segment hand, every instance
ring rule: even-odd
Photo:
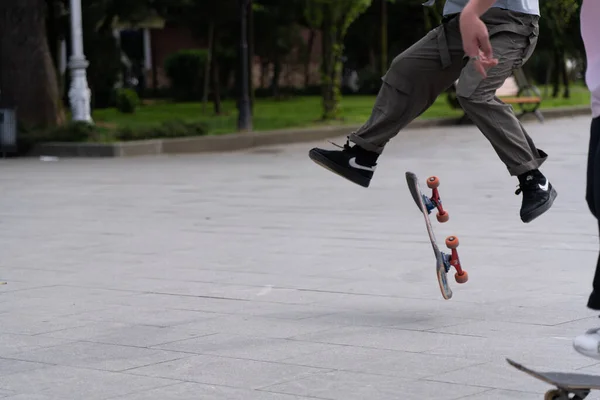
[[[460,28],[463,44],[463,48],[466,54],[473,60],[475,68],[484,78],[487,77],[486,70],[498,64],[498,60],[493,57],[493,50],[489,38],[489,34],[486,26],[476,14],[465,7],[459,18]]]

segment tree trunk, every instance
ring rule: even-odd
[[[377,71],[377,65],[378,65],[376,52],[374,47],[371,46],[368,51],[369,67],[371,68],[373,72]]]
[[[213,75],[213,93],[214,111],[216,115],[221,115],[222,111],[220,92],[220,74],[218,61],[217,57],[213,57],[213,63],[212,67]]]
[[[46,18],[46,25],[47,39],[49,46],[50,55],[57,75],[57,83],[59,87],[59,93],[61,93],[60,88],[62,87],[61,76],[58,70],[60,65],[60,58],[61,40],[59,32],[59,25],[57,22],[58,17],[57,12],[57,3],[53,0],[46,0],[47,13]]]
[[[241,61],[239,67],[239,86],[240,90],[238,102],[238,122],[237,127],[238,131],[252,131],[252,123],[249,90],[249,64],[248,60],[249,56],[248,47],[248,10],[249,0],[239,0],[240,10],[240,32],[241,32],[239,44],[240,50],[239,56]]]
[[[152,66],[152,77],[153,85],[152,87],[153,95],[156,96],[158,95],[159,86],[158,79],[158,71],[157,58],[156,56],[152,56],[151,60]],[[151,53],[154,55],[158,54],[157,53],[156,40],[152,39],[151,40]]]
[[[255,101],[254,78],[254,62],[255,54],[254,31],[254,21],[253,4],[253,0],[249,0],[248,19],[248,55],[249,59],[248,61],[249,85],[250,107],[252,113]]]
[[[563,94],[563,98],[567,99],[570,98],[570,92],[569,79],[568,74],[567,67],[564,55],[561,57],[562,67],[562,77],[564,88]]]
[[[280,83],[279,85],[281,75],[281,71],[282,67],[281,62],[278,56],[277,56],[274,61],[274,68],[273,75],[271,83],[271,86],[272,94],[275,99],[279,99],[280,93]]]
[[[208,37],[209,35],[208,48],[208,53],[205,65],[204,79],[203,96],[203,113],[206,114],[206,105],[207,107],[209,89],[211,72],[212,57],[214,49],[214,36],[215,24],[212,20],[209,24],[209,30]]]
[[[44,0],[0,0],[0,102],[7,107],[16,107],[18,120],[27,127],[50,127],[65,123],[65,115],[60,98],[56,72],[52,60],[47,39],[46,22],[46,5]]]
[[[380,73],[382,77],[386,74],[388,66],[388,34],[387,1],[389,0],[381,0],[381,58]]]
[[[261,67],[260,86],[261,88],[265,88],[267,79],[268,71],[270,63],[261,59]]]
[[[335,56],[334,52],[335,38],[335,28],[331,8],[326,4],[323,8],[322,41],[322,60],[321,67],[323,99],[323,113],[322,117],[325,121],[336,117],[336,110],[334,91],[334,82],[333,78],[335,66]]]
[[[304,84],[305,88],[309,86],[310,82],[310,66],[314,44],[316,34],[316,30],[313,28],[311,28],[309,34],[307,46],[307,51],[305,56],[304,69]]]
[[[561,60],[559,51],[555,50],[554,53],[554,65],[555,67],[553,75],[553,88],[552,97],[557,99],[560,89],[560,79],[562,72],[562,65],[565,64]]]
[[[546,72],[546,76],[545,80],[544,91],[543,97],[546,98],[548,97],[550,83],[553,75],[554,67],[552,62]]]

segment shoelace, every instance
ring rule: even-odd
[[[520,185],[522,184],[517,185],[517,190],[515,191],[515,195],[518,195],[523,192],[523,191],[532,189],[534,185],[534,183],[527,183],[524,185]]]
[[[515,195],[519,195],[523,190],[522,190],[520,185],[517,185],[517,190],[515,191]]]
[[[342,146],[338,144],[328,140],[328,142],[337,147],[346,150],[350,150],[351,148],[350,143],[349,145],[349,140],[347,140],[345,145],[343,146]]]
[[[517,184],[517,189],[515,192],[516,195],[518,195],[524,191],[524,190],[528,190],[533,188],[535,185],[535,183],[533,177],[530,175],[523,185],[521,182],[518,186]]]

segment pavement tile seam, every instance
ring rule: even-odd
[[[167,362],[171,362],[188,358],[197,354],[181,352],[177,351],[168,351],[171,353],[182,353],[182,357],[171,359],[164,361],[151,363],[130,368],[127,368],[120,370],[105,369],[79,365],[68,363],[51,363],[39,361],[32,362],[31,360],[22,359],[17,357],[4,358],[4,359],[13,360],[21,362],[28,362],[42,364],[46,365],[48,367],[64,367],[75,368],[85,370],[89,370],[103,372],[120,373],[124,373],[132,369],[141,368]]]
[[[401,380],[405,380],[410,379],[405,377],[400,377],[396,374],[386,373],[375,373],[362,370],[358,368],[357,369],[351,368],[336,368],[331,371],[338,371],[347,372],[358,373],[366,375],[383,376],[392,377],[397,378]],[[481,362],[468,365],[463,367],[453,368],[447,370],[444,372],[453,372],[465,369],[484,365],[489,363],[487,362]],[[277,361],[277,363],[304,367],[315,368],[315,366],[306,364],[286,362],[286,359]],[[397,353],[402,353],[425,354],[421,352],[400,351],[396,350],[386,350],[387,351]],[[457,359],[468,360],[463,358],[454,356],[449,356],[445,358],[452,359]],[[416,379],[416,381],[421,380],[432,380],[427,376]],[[349,347],[359,347],[357,346],[346,346]],[[296,357],[291,357],[292,359]]]
[[[139,390],[137,391],[120,394],[115,396],[111,396],[103,399],[104,400],[117,400],[132,395],[144,393],[153,390],[162,389],[172,387],[174,387],[183,383],[187,383],[189,382],[181,381],[177,381],[166,385],[157,387],[150,389]]]

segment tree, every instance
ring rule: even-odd
[[[319,4],[316,2],[307,2],[304,6],[304,11],[300,19],[300,23],[309,29],[309,36],[307,45],[305,49],[304,60],[304,84],[306,88],[309,85],[310,77],[310,67],[311,57],[317,32],[322,27],[322,11]]]
[[[284,61],[290,55],[294,49],[303,49],[304,43],[300,32],[301,8],[302,4],[295,0],[257,0],[255,11],[255,28],[254,33],[256,54],[266,66],[273,64],[273,74],[270,86],[274,98],[279,98],[279,82]]]
[[[46,2],[42,0],[0,0],[0,101],[6,106],[16,108],[19,121],[27,127],[50,127],[59,125],[65,122],[65,114],[60,97],[56,71],[53,64],[47,38],[46,25]]]
[[[372,0],[306,0],[308,7],[317,7],[320,12],[314,13],[322,22],[322,58],[321,69],[323,92],[323,113],[322,118],[326,120],[338,118],[340,111],[339,106],[341,95],[342,59],[344,52],[344,39],[351,24],[359,16],[371,5]]]
[[[563,97],[567,99],[570,95],[569,86],[569,79],[566,64],[566,58],[572,51],[571,35],[566,34],[572,21],[578,14],[580,7],[581,0],[546,0],[540,3],[542,17],[540,21],[540,37],[538,47],[539,53],[543,53],[551,61],[550,68],[547,69],[548,75],[552,77],[553,89],[552,97],[557,97],[559,93],[561,80],[563,82],[564,88]]]
[[[252,118],[250,106],[249,89],[249,64],[247,34],[249,0],[239,0],[240,6],[240,20],[241,24],[240,47],[240,67],[241,71],[240,88],[240,97],[238,103],[238,130],[243,131],[252,131]]]
[[[188,26],[192,32],[200,37],[206,37],[207,30],[209,31],[208,40],[210,59],[210,64],[205,66],[205,78],[212,80],[212,96],[214,104],[214,112],[218,115],[222,113],[221,100],[221,82],[229,77],[223,75],[223,67],[224,61],[234,61],[235,47],[239,30],[239,8],[237,0],[144,0],[151,3],[152,7],[164,18]]]
[[[380,0],[380,28],[381,32],[380,49],[380,53],[381,58],[380,65],[380,72],[382,76],[385,74],[388,67],[388,19],[387,4],[388,0]]]

